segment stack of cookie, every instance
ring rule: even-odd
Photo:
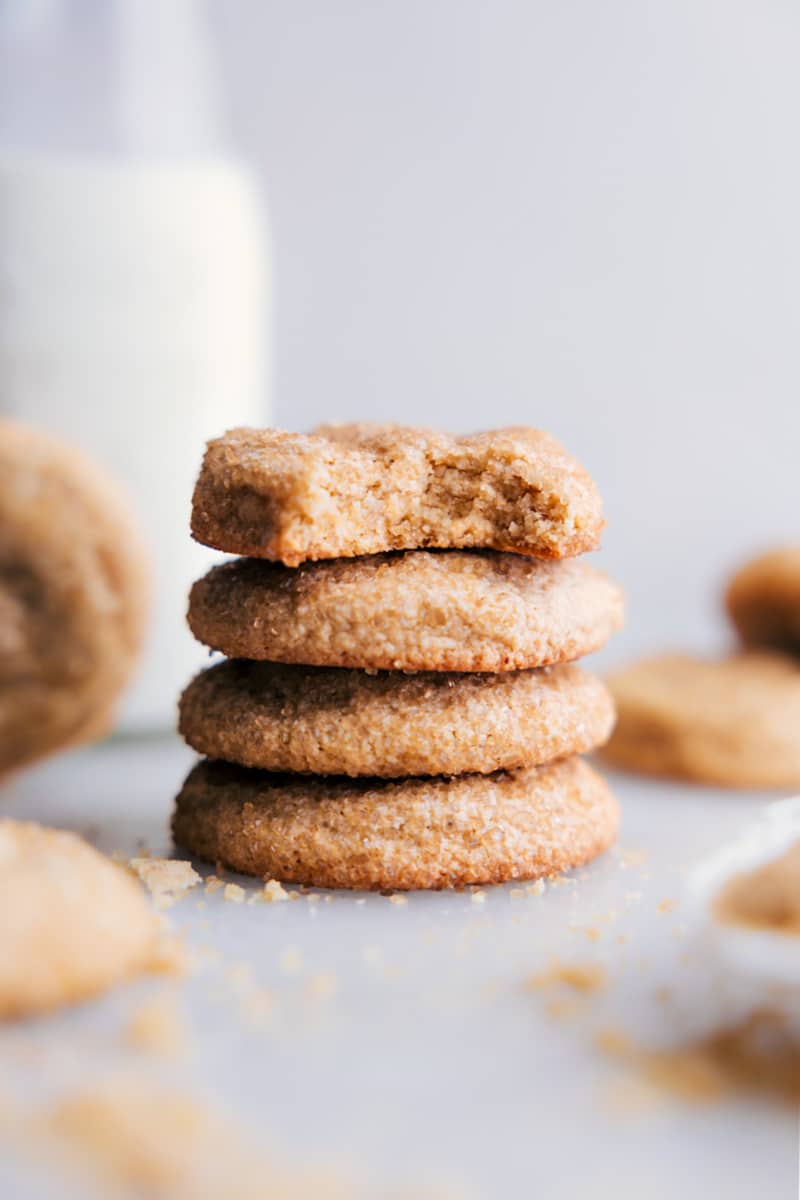
[[[311,436],[241,429],[209,444],[195,493],[191,528],[197,541],[243,557],[216,567],[192,589],[188,622],[197,639],[228,657],[193,680],[180,702],[180,728],[188,743],[207,757],[190,774],[178,798],[173,823],[175,841],[201,857],[250,874],[316,886],[377,889],[439,888],[552,875],[586,861],[607,847],[615,835],[618,809],[603,780],[578,757],[606,741],[613,723],[613,704],[603,684],[570,663],[601,646],[622,621],[622,595],[614,583],[575,556],[596,546],[603,524],[600,500],[591,478],[554,440],[537,430],[513,429],[459,438],[399,426],[327,426]]]

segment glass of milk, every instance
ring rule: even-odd
[[[39,424],[80,444],[127,483],[151,547],[155,579],[154,610],[146,659],[122,712],[121,728],[138,733],[173,727],[177,694],[205,657],[184,626],[189,583],[206,570],[213,555],[191,542],[188,525],[191,494],[206,439],[234,425],[267,423],[268,250],[264,209],[252,176],[230,151],[223,135],[208,36],[195,0],[8,0],[0,8],[0,414]]]

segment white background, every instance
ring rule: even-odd
[[[237,141],[255,159],[269,196],[276,271],[275,418],[300,430],[323,418],[374,417],[470,428],[513,422],[539,424],[557,434],[596,473],[610,516],[603,561],[625,584],[631,602],[628,629],[608,653],[615,658],[666,644],[705,647],[726,636],[717,614],[719,584],[730,565],[765,543],[798,536],[800,420],[800,166],[796,147],[800,104],[800,7],[785,0],[603,0],[399,0],[367,3],[354,0],[239,0],[211,7]]]

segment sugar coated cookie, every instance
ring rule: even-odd
[[[271,771],[331,775],[395,777],[496,771],[541,763],[594,749],[608,738],[613,722],[613,702],[604,684],[573,665],[490,675],[439,673],[405,674],[296,666],[229,660],[205,671],[189,685],[180,703],[180,730],[188,743],[205,756]]]
[[[747,789],[800,787],[800,665],[778,655],[752,652],[717,661],[705,661],[686,656],[667,655],[641,662],[611,676],[608,683],[618,708],[618,724],[602,755],[607,761],[637,772]]]
[[[192,587],[188,618],[193,633],[200,641],[228,657],[368,669],[493,672],[546,665],[578,658],[602,646],[623,621],[622,591],[603,574],[582,561],[548,562],[497,552],[419,551],[309,564],[293,569],[248,558],[220,565]]]
[[[572,758],[541,767],[493,774],[386,781],[277,775],[221,763],[202,762],[192,770],[178,798],[172,826],[176,842],[200,857],[248,874],[323,887],[399,890],[496,883],[559,873],[592,859],[613,841],[618,823],[618,807],[603,779],[580,759]]]
[[[114,481],[83,455],[45,433],[12,422],[0,421],[0,775],[65,746],[92,739],[106,732],[112,722],[115,703],[133,668],[141,645],[147,608],[148,571],[142,542]]]
[[[194,495],[191,532],[198,541],[229,553],[272,559],[294,567],[307,560],[349,557],[401,549],[487,547],[549,558],[574,556],[597,546],[604,523],[600,498],[591,477],[551,436],[530,428],[510,428],[463,437],[395,425],[358,424],[322,427],[309,436],[272,430],[234,429],[209,444]]]
[[[140,886],[121,868],[74,834],[7,819],[0,822],[0,1018],[6,1019],[42,1012],[58,1006],[88,998],[149,967],[157,952],[159,925]]]

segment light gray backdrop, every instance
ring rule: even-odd
[[[324,418],[370,416],[469,428],[512,422],[536,423],[558,434],[594,471],[606,496],[609,520],[602,562],[625,582],[630,601],[629,628],[610,653],[615,658],[665,644],[710,647],[727,636],[717,614],[717,587],[728,566],[760,544],[800,535],[800,299],[800,168],[798,164],[800,6],[785,0],[537,0],[233,0],[212,10],[238,141],[254,157],[268,192],[275,244],[276,304],[275,418],[298,429]]]

